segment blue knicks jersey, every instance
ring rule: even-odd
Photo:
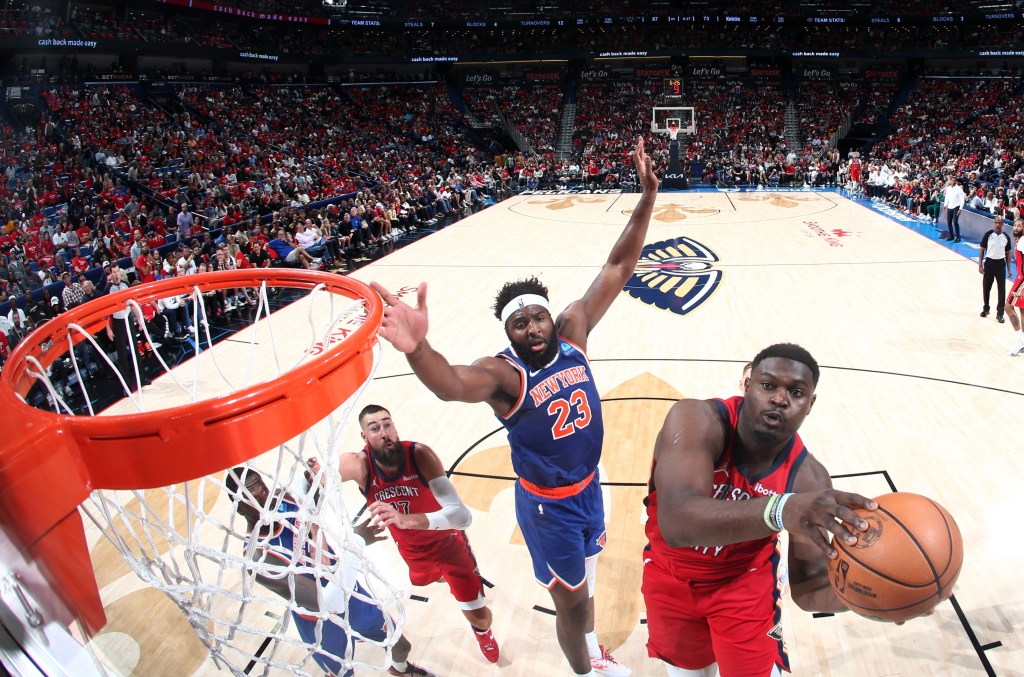
[[[277,518],[270,526],[271,532],[256,538],[253,545],[257,559],[264,554],[273,556],[285,566],[294,565],[297,574],[312,578],[312,572],[316,564],[308,540],[302,543],[301,547],[297,547],[296,538],[300,526],[298,522],[298,506],[293,502],[283,498],[278,501],[276,510]]]
[[[559,349],[553,364],[533,372],[509,347],[499,354],[520,372],[522,386],[516,402],[509,412],[499,418],[508,432],[513,468],[519,477],[543,487],[561,487],[577,483],[588,477],[596,468],[600,459],[603,440],[603,421],[600,400],[588,359],[581,349],[562,337],[558,337]]]

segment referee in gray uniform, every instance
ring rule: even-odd
[[[985,233],[981,241],[981,246],[979,262],[979,273],[983,274],[983,309],[980,316],[985,317],[989,314],[990,306],[989,301],[993,280],[997,281],[997,322],[1004,323],[1005,290],[1006,272],[1010,263],[1010,240],[1007,234],[1003,232],[1004,217],[998,214],[994,219],[993,229]]]

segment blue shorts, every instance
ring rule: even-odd
[[[564,498],[547,498],[530,492],[518,480],[515,485],[516,517],[532,559],[535,577],[539,583],[550,589],[558,582],[572,591],[586,583],[586,560],[599,554],[605,545],[605,531],[602,493],[599,478],[595,470],[594,477],[580,493]]]
[[[338,619],[338,624],[325,620],[321,625],[321,635],[318,640],[316,632],[317,621],[315,617],[305,616],[293,611],[292,615],[299,634],[303,641],[321,648],[334,656],[352,658],[354,654],[354,639],[350,640],[344,628],[344,619]],[[347,617],[351,627],[363,637],[376,641],[384,641],[388,635],[383,612],[377,605],[352,596],[349,601]],[[331,675],[351,677],[352,671],[341,672],[342,667],[339,661],[327,654],[317,652],[312,655],[315,662],[326,672]],[[365,597],[370,595],[362,586],[357,584],[356,590]]]

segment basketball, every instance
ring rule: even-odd
[[[950,596],[961,569],[963,554],[962,538],[957,525],[949,513],[932,499],[912,493],[893,493],[877,497],[878,509],[874,511],[857,510],[869,525],[867,531],[859,535],[857,545],[849,546],[837,539],[832,540],[839,555],[828,562],[831,584],[840,599],[854,612],[872,620],[900,622],[925,614]]]

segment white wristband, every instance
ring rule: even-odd
[[[780,530],[785,530],[785,527],[783,523],[783,513],[784,505],[793,494],[794,493],[787,493],[782,495],[775,507],[776,523]]]

